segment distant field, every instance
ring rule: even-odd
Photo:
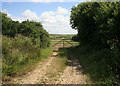
[[[64,44],[66,46],[66,45],[70,45],[71,46],[72,45],[73,46],[79,45],[79,43],[78,42],[75,42],[70,39],[76,34],[50,34],[50,39],[51,39],[51,45],[55,45],[57,43],[60,44],[60,45],[63,44],[63,41],[61,41],[63,38],[65,39]],[[60,42],[61,41],[61,42]],[[59,42],[59,43],[58,43]]]
[[[78,42],[75,42],[71,40],[66,40],[66,41],[64,41],[64,44],[66,46],[66,45],[70,45],[71,46],[73,45],[73,46],[76,46],[80,44]],[[51,40],[51,45],[53,46],[54,45],[58,43],[58,44],[63,44],[63,41],[60,40]],[[60,41],[61,41],[61,42]],[[58,43],[59,42],[59,43]]]
[[[50,39],[57,40],[63,38],[70,40],[71,40],[71,38],[76,34],[50,34]]]

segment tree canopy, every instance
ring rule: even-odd
[[[82,3],[77,6],[72,8],[70,19],[70,22],[72,26],[72,28],[78,30],[78,36],[80,40],[82,46],[83,45],[89,44],[93,46],[94,44],[94,48],[98,49],[105,48],[114,48],[119,46],[120,44],[120,34],[119,36],[120,30],[120,23],[119,25],[120,19],[120,2],[85,2],[87,3]]]
[[[120,44],[120,2],[83,2],[85,3],[80,3],[80,4],[72,8],[71,13],[70,19],[70,23],[73,29],[76,29],[78,32],[77,36],[80,44],[78,48],[76,46],[75,50],[76,50],[75,54],[76,56],[78,55],[79,60],[85,70],[89,73],[93,80],[95,80],[99,82],[100,83],[104,82],[104,83],[116,85],[116,84],[120,85]]]
[[[36,47],[39,47],[44,48],[49,46],[49,40],[50,42],[48,32],[45,30],[40,22],[31,21],[27,20],[20,23],[19,21],[14,21],[7,16],[7,14],[1,13],[0,13],[2,16],[2,34],[9,37],[14,37],[18,34],[20,34],[31,38],[34,45],[36,45]]]

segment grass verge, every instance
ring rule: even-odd
[[[14,38],[11,38],[3,36],[3,42],[2,40],[3,44],[2,49],[3,53],[2,58],[2,66],[3,70],[2,71],[3,75],[2,78],[3,76],[3,81],[9,81],[11,77],[13,77],[23,75],[30,71],[34,69],[40,61],[42,61],[48,57],[52,54],[52,49],[51,47],[43,49],[41,48],[36,48],[35,45],[33,45],[30,38],[23,36],[18,36]]]
[[[83,73],[89,76],[90,76],[90,77],[93,83],[94,82],[96,84],[107,84],[105,85],[115,84],[120,85],[120,68],[119,63],[120,65],[120,58],[119,60],[120,54],[118,50],[110,50],[106,49],[98,51],[94,51],[93,52],[92,47],[88,46],[84,47],[80,46],[82,47],[76,46],[78,47],[70,47],[72,48],[68,49],[69,53],[70,56],[71,54],[73,58],[74,57],[78,59],[80,64],[83,67],[81,68],[85,71]]]

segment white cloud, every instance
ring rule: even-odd
[[[11,14],[9,14],[7,9],[3,9],[2,12],[3,13],[7,14],[8,17],[11,17]]]
[[[21,22],[27,20],[25,18],[21,17],[11,16],[10,18],[15,21],[17,21]]]
[[[74,6],[76,7],[80,4],[79,3]]]
[[[61,7],[59,7],[55,10],[57,11],[47,11],[40,14],[39,16],[34,12],[28,9],[23,12],[22,11],[22,16],[20,17],[12,16],[12,15],[9,17],[16,21],[20,21],[21,22],[27,19],[36,21],[40,21],[43,25],[43,26],[49,33],[56,34],[71,34],[76,33],[78,32],[72,29],[71,28],[69,22],[69,16],[70,12],[66,9]],[[3,11],[9,14],[7,10],[5,10]]]
[[[66,9],[61,7],[58,7],[56,11],[47,11],[42,13],[40,17],[41,18],[43,22],[47,22],[52,23],[60,22],[64,23],[67,19],[65,19],[69,16],[66,17],[64,14],[68,15],[69,13],[70,12]]]
[[[58,7],[56,11],[49,11],[45,12],[40,15],[40,18],[44,27],[45,28],[46,28],[48,32],[52,33],[56,34],[54,33],[65,34],[72,34],[78,32],[72,29],[71,28],[69,22],[69,16],[70,12],[66,9],[61,7]]]
[[[3,9],[2,12],[4,13],[8,13],[7,9]]]
[[[69,12],[67,9],[60,7],[59,6],[56,12],[58,14],[68,14]]]
[[[7,9],[3,9],[2,12],[3,13],[7,14],[8,17],[15,21],[17,21],[21,22],[25,20],[27,20],[23,17],[19,17],[13,16],[13,15],[9,13]]]
[[[39,21],[39,18],[36,13],[31,11],[31,10],[28,9],[26,10],[22,13],[22,15],[24,18],[25,19],[33,20],[38,21]]]

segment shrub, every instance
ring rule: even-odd
[[[90,50],[92,49],[90,48],[87,49],[86,45],[85,47],[82,46],[80,47],[69,48],[71,49],[68,51],[73,53],[71,54],[78,59],[84,71],[83,73],[90,75],[90,76],[94,83],[105,84],[120,84],[120,58],[119,60],[120,54],[118,49],[111,50],[107,49],[103,49],[99,51]],[[70,54],[72,53],[70,53],[68,53]]]
[[[3,37],[3,47],[2,45],[3,49],[2,47],[3,51],[3,75],[6,76],[6,75],[8,76],[12,76],[20,73],[26,65],[32,64],[36,64],[35,60],[36,61],[40,61],[43,57],[44,58],[48,57],[51,53],[52,50],[50,48],[44,49],[36,48],[35,45],[34,46],[30,38],[20,35],[16,35],[18,36],[15,36],[15,38],[11,38],[4,36]]]

